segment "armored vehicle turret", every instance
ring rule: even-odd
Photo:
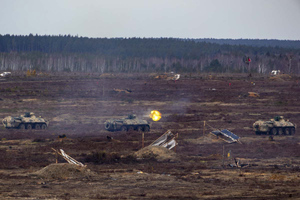
[[[19,129],[46,129],[48,126],[49,122],[45,119],[41,117],[36,117],[33,112],[27,112],[23,115],[18,116],[20,117],[14,117],[10,116],[6,117],[2,120],[2,122],[5,128],[10,129],[14,129],[12,128]]]
[[[137,115],[128,115],[128,117],[127,118],[115,119],[110,119],[105,122],[105,129],[109,131],[133,131],[133,130],[142,132],[140,131],[148,132],[150,129],[149,123],[145,120],[140,119],[135,116]]]
[[[258,135],[262,134],[279,135],[291,135],[295,134],[296,126],[288,120],[285,120],[283,116],[277,116],[273,119],[270,119],[270,121],[264,121],[260,120],[256,121],[253,125],[253,128],[256,134]]]

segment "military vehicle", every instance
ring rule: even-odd
[[[10,116],[6,117],[2,120],[2,122],[5,128],[10,129],[14,129],[12,128],[19,129],[46,129],[48,126],[49,122],[45,119],[41,117],[36,117],[33,112],[27,112],[23,115],[18,116],[20,117],[14,117]]]
[[[135,116],[137,115],[128,115],[128,117],[127,118],[115,119],[110,119],[105,122],[105,129],[109,131],[131,131],[135,130],[136,131],[142,132],[142,131],[146,132],[150,131],[150,127],[148,122],[145,120],[140,119]]]
[[[283,116],[277,116],[273,119],[270,119],[270,121],[264,121],[260,120],[256,121],[253,125],[253,128],[256,134],[258,135],[262,134],[279,135],[291,135],[295,134],[296,125],[292,123],[288,121],[290,120],[285,120]]]

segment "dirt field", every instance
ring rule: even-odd
[[[32,112],[49,120],[50,124],[48,130],[30,130],[6,129],[0,124],[0,199],[155,199],[300,199],[300,140],[299,131],[293,136],[274,136],[274,141],[270,141],[268,135],[255,135],[251,125],[258,119],[267,120],[281,114],[295,124],[300,124],[300,77],[288,77],[274,78],[254,76],[250,78],[245,75],[218,75],[214,76],[186,74],[177,82],[157,79],[141,74],[137,75],[121,74],[112,75],[84,74],[76,74],[56,74],[27,77],[23,75],[15,75],[10,78],[0,80],[0,119],[10,115],[17,116],[26,112]],[[167,130],[179,135],[174,159],[161,161],[154,155],[138,160],[133,154],[142,148],[142,135],[137,132],[109,132],[104,129],[105,120],[111,118],[124,117],[132,113],[151,122],[151,131],[145,134],[146,147]],[[241,143],[228,144],[209,135],[211,127],[229,130],[241,137]],[[72,157],[88,166],[84,169],[70,167],[60,156],[57,161],[61,164],[55,165],[55,154],[51,148],[62,149]],[[157,122],[152,121],[148,116],[153,109],[162,112],[162,119]],[[248,165],[239,169],[228,165],[234,163],[233,158],[240,159],[241,163]],[[260,97],[247,97],[248,92],[257,92]],[[131,89],[131,93],[112,91],[115,89]],[[207,124],[203,132],[204,120]],[[66,138],[58,139],[65,134]],[[108,136],[114,138],[109,141]],[[223,160],[223,148],[225,156]],[[227,157],[229,151],[231,156]]]

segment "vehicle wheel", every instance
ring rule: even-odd
[[[31,124],[27,124],[26,129],[31,130],[32,129],[32,125]]]
[[[295,133],[295,128],[293,126],[290,130],[290,135],[296,134]]]
[[[143,127],[142,126],[138,126],[137,129],[138,132],[142,132],[143,131]]]
[[[105,129],[108,130],[111,128],[111,124],[110,123],[106,123],[105,125]]]
[[[272,128],[269,133],[271,135],[278,135],[278,130],[277,132],[276,128]]]
[[[42,124],[41,127],[41,129],[47,129],[47,125],[46,124]]]
[[[282,135],[286,134],[285,133],[282,128],[277,128],[277,134]]]
[[[133,126],[129,126],[128,131],[133,131],[134,129],[134,127]]]
[[[144,132],[149,132],[150,131],[150,127],[149,126],[145,126],[144,128]]]
[[[126,132],[127,131],[127,127],[126,126],[122,126],[121,129],[122,132]]]
[[[25,124],[20,124],[19,127],[19,129],[25,130],[26,126],[25,128]]]
[[[284,131],[284,135],[290,135],[290,128],[285,128]]]
[[[36,130],[40,130],[41,128],[40,124],[36,124],[35,127]]]

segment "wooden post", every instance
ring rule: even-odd
[[[58,162],[58,153],[56,149],[53,148],[51,149],[55,151],[56,165]]]
[[[205,133],[205,120],[204,122],[203,133],[203,137]]]
[[[175,137],[175,143],[177,143],[177,141],[179,134],[177,133]],[[174,151],[176,154],[176,149],[177,145],[175,144]]]
[[[144,148],[144,131],[142,134],[142,148]]]
[[[58,155],[57,151],[55,152],[56,156],[56,165],[58,162]]]

